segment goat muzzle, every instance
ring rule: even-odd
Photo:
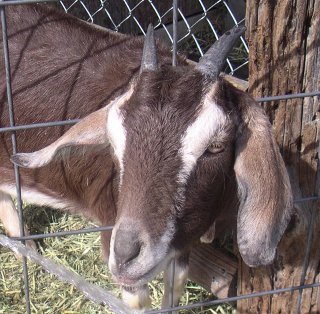
[[[119,270],[124,267],[129,263],[139,256],[141,249],[141,243],[138,236],[137,232],[124,230],[119,229],[117,232],[115,237],[114,248],[115,257]]]

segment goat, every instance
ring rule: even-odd
[[[79,212],[103,225],[116,223],[111,234],[102,232],[102,248],[112,274],[116,281],[123,286],[123,299],[133,308],[146,308],[150,300],[146,283],[166,267],[173,257],[176,261],[173,303],[178,303],[188,272],[188,255],[193,245],[213,230],[212,226],[228,212],[237,210],[237,241],[242,258],[250,266],[264,265],[273,262],[277,245],[288,223],[292,206],[292,196],[289,179],[269,122],[264,112],[249,95],[234,88],[219,76],[227,54],[243,30],[239,27],[225,34],[205,55],[196,66],[190,65],[180,56],[177,67],[172,67],[169,49],[154,40],[151,27],[145,40],[101,29],[41,5],[7,8],[16,123],[23,124],[81,118],[80,122],[70,128],[58,127],[49,130],[35,129],[18,133],[18,150],[27,152],[11,156],[12,161],[21,167],[22,195],[24,201]],[[19,236],[18,217],[11,197],[15,195],[13,170],[10,161],[11,147],[9,136],[1,134],[0,218],[10,236]],[[1,126],[8,125],[8,115],[4,109],[5,97],[1,96]],[[169,306],[168,274],[165,270],[165,291],[163,306]],[[4,96],[3,65],[1,71],[1,91]]]

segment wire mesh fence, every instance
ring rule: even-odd
[[[93,1],[68,0],[60,1],[60,5],[65,11],[90,22],[122,32],[138,34],[144,34],[148,24],[152,22],[157,31],[157,35],[174,46],[173,6],[171,1],[124,1],[107,1],[99,0]],[[232,7],[232,1],[208,1],[194,0],[191,6],[189,1],[182,2],[176,12],[177,20],[176,30],[177,34],[176,42],[178,50],[186,53],[195,60],[202,56],[209,46],[227,29],[234,25],[238,25],[244,21],[244,11],[238,10]],[[12,132],[13,153],[17,152],[15,135],[13,131],[17,131],[35,128],[45,128],[60,125],[72,125],[80,120],[58,121],[29,125],[15,126],[11,90],[9,53],[7,45],[7,33],[5,23],[5,13],[2,5],[18,4],[41,1],[18,1],[0,1],[4,49],[9,110],[11,118],[9,127],[1,127],[0,132]],[[219,300],[209,301],[172,308],[172,310],[178,310],[189,309],[228,302],[233,302],[241,299],[293,291],[312,288],[320,285],[318,282],[310,285],[304,285],[259,292],[251,295],[238,296]],[[241,38],[241,44],[233,51],[233,55],[228,59],[226,72],[244,77],[248,74],[246,68],[248,61],[248,48],[244,38]],[[16,237],[12,239],[22,241],[52,237],[58,237],[111,230],[112,226],[94,228],[53,233]],[[257,99],[258,102],[266,102],[284,99],[291,99],[299,97],[311,97],[320,95],[319,91],[314,92],[270,97]],[[28,287],[28,270],[26,259],[23,257],[23,267],[27,314],[31,312]],[[21,192],[18,167],[14,166],[17,185],[17,205],[21,213],[21,230],[23,230],[23,222]],[[296,203],[316,201],[320,198],[312,196],[294,200]],[[165,309],[152,311],[149,313],[160,313],[169,311]]]
[[[145,34],[148,24],[152,23],[156,31],[156,35],[163,40],[172,45],[173,43],[173,6],[171,1],[132,0],[110,1],[103,0],[91,1],[67,0],[69,1],[59,1],[65,11],[90,22],[125,33],[138,34]],[[189,58],[197,61],[211,45],[216,40],[226,31],[236,25],[240,25],[244,22],[245,4],[243,0],[236,1],[206,0],[200,0],[190,1],[180,0],[178,10],[177,41],[178,49],[187,54]],[[227,60],[227,65],[226,72],[243,78],[247,77],[248,54],[249,50],[245,39],[241,36],[241,42],[233,51]]]

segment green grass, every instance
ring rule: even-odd
[[[120,296],[120,291],[117,285],[113,283],[107,267],[103,262],[101,258],[100,240],[99,233],[91,233],[57,238],[48,238],[37,242],[39,250],[43,255],[50,258],[57,263],[61,264],[74,271],[90,282],[98,285]],[[97,313],[113,313],[105,307],[98,305],[88,300],[72,286],[62,282],[54,276],[43,271],[41,267],[30,262],[28,263],[29,273],[31,308],[32,313],[54,314],[59,313],[65,314],[82,313],[90,314]],[[23,286],[21,262],[17,260],[10,250],[0,246],[0,313],[11,314],[25,313],[25,304]],[[43,208],[28,206],[25,210],[25,217],[32,233],[53,232],[67,230],[80,229],[86,227],[93,227],[93,224],[87,222],[80,217]],[[212,299],[213,296],[201,287],[189,281],[181,301],[181,305],[189,304]],[[163,291],[163,284],[161,275],[150,283],[150,288],[153,308],[160,308]],[[211,308],[199,308],[194,310],[180,311],[180,313],[193,313],[202,314],[206,313],[221,314],[230,314],[236,312],[229,304]]]

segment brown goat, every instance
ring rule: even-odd
[[[103,225],[116,223],[111,236],[109,266],[114,278],[124,287],[124,300],[133,307],[145,308],[149,299],[146,283],[166,267],[172,258],[176,258],[176,269],[174,303],[178,302],[187,274],[188,256],[191,246],[202,237],[220,217],[231,210],[238,210],[237,231],[239,250],[245,262],[251,266],[267,264],[273,261],[277,245],[287,225],[292,205],[290,183],[267,117],[250,96],[237,90],[218,77],[221,68],[227,54],[240,31],[232,30],[205,55],[196,67],[188,65],[182,57],[177,68],[171,66],[171,55],[168,49],[159,43],[155,45],[149,28],[143,55],[143,40],[103,30],[41,5],[7,8],[16,124],[84,118],[66,132],[67,128],[35,129],[18,133],[18,150],[31,153],[17,154],[11,159],[21,166],[35,169],[21,169],[22,196],[25,201],[79,212]],[[11,236],[19,235],[18,218],[11,197],[15,194],[13,168],[10,162],[11,147],[9,135],[1,135],[0,158],[0,218]],[[2,64],[1,69],[1,126],[8,126],[8,116],[5,109],[5,84]],[[109,257],[109,233],[105,232],[101,239],[105,257]],[[167,272],[163,306],[168,306]]]

